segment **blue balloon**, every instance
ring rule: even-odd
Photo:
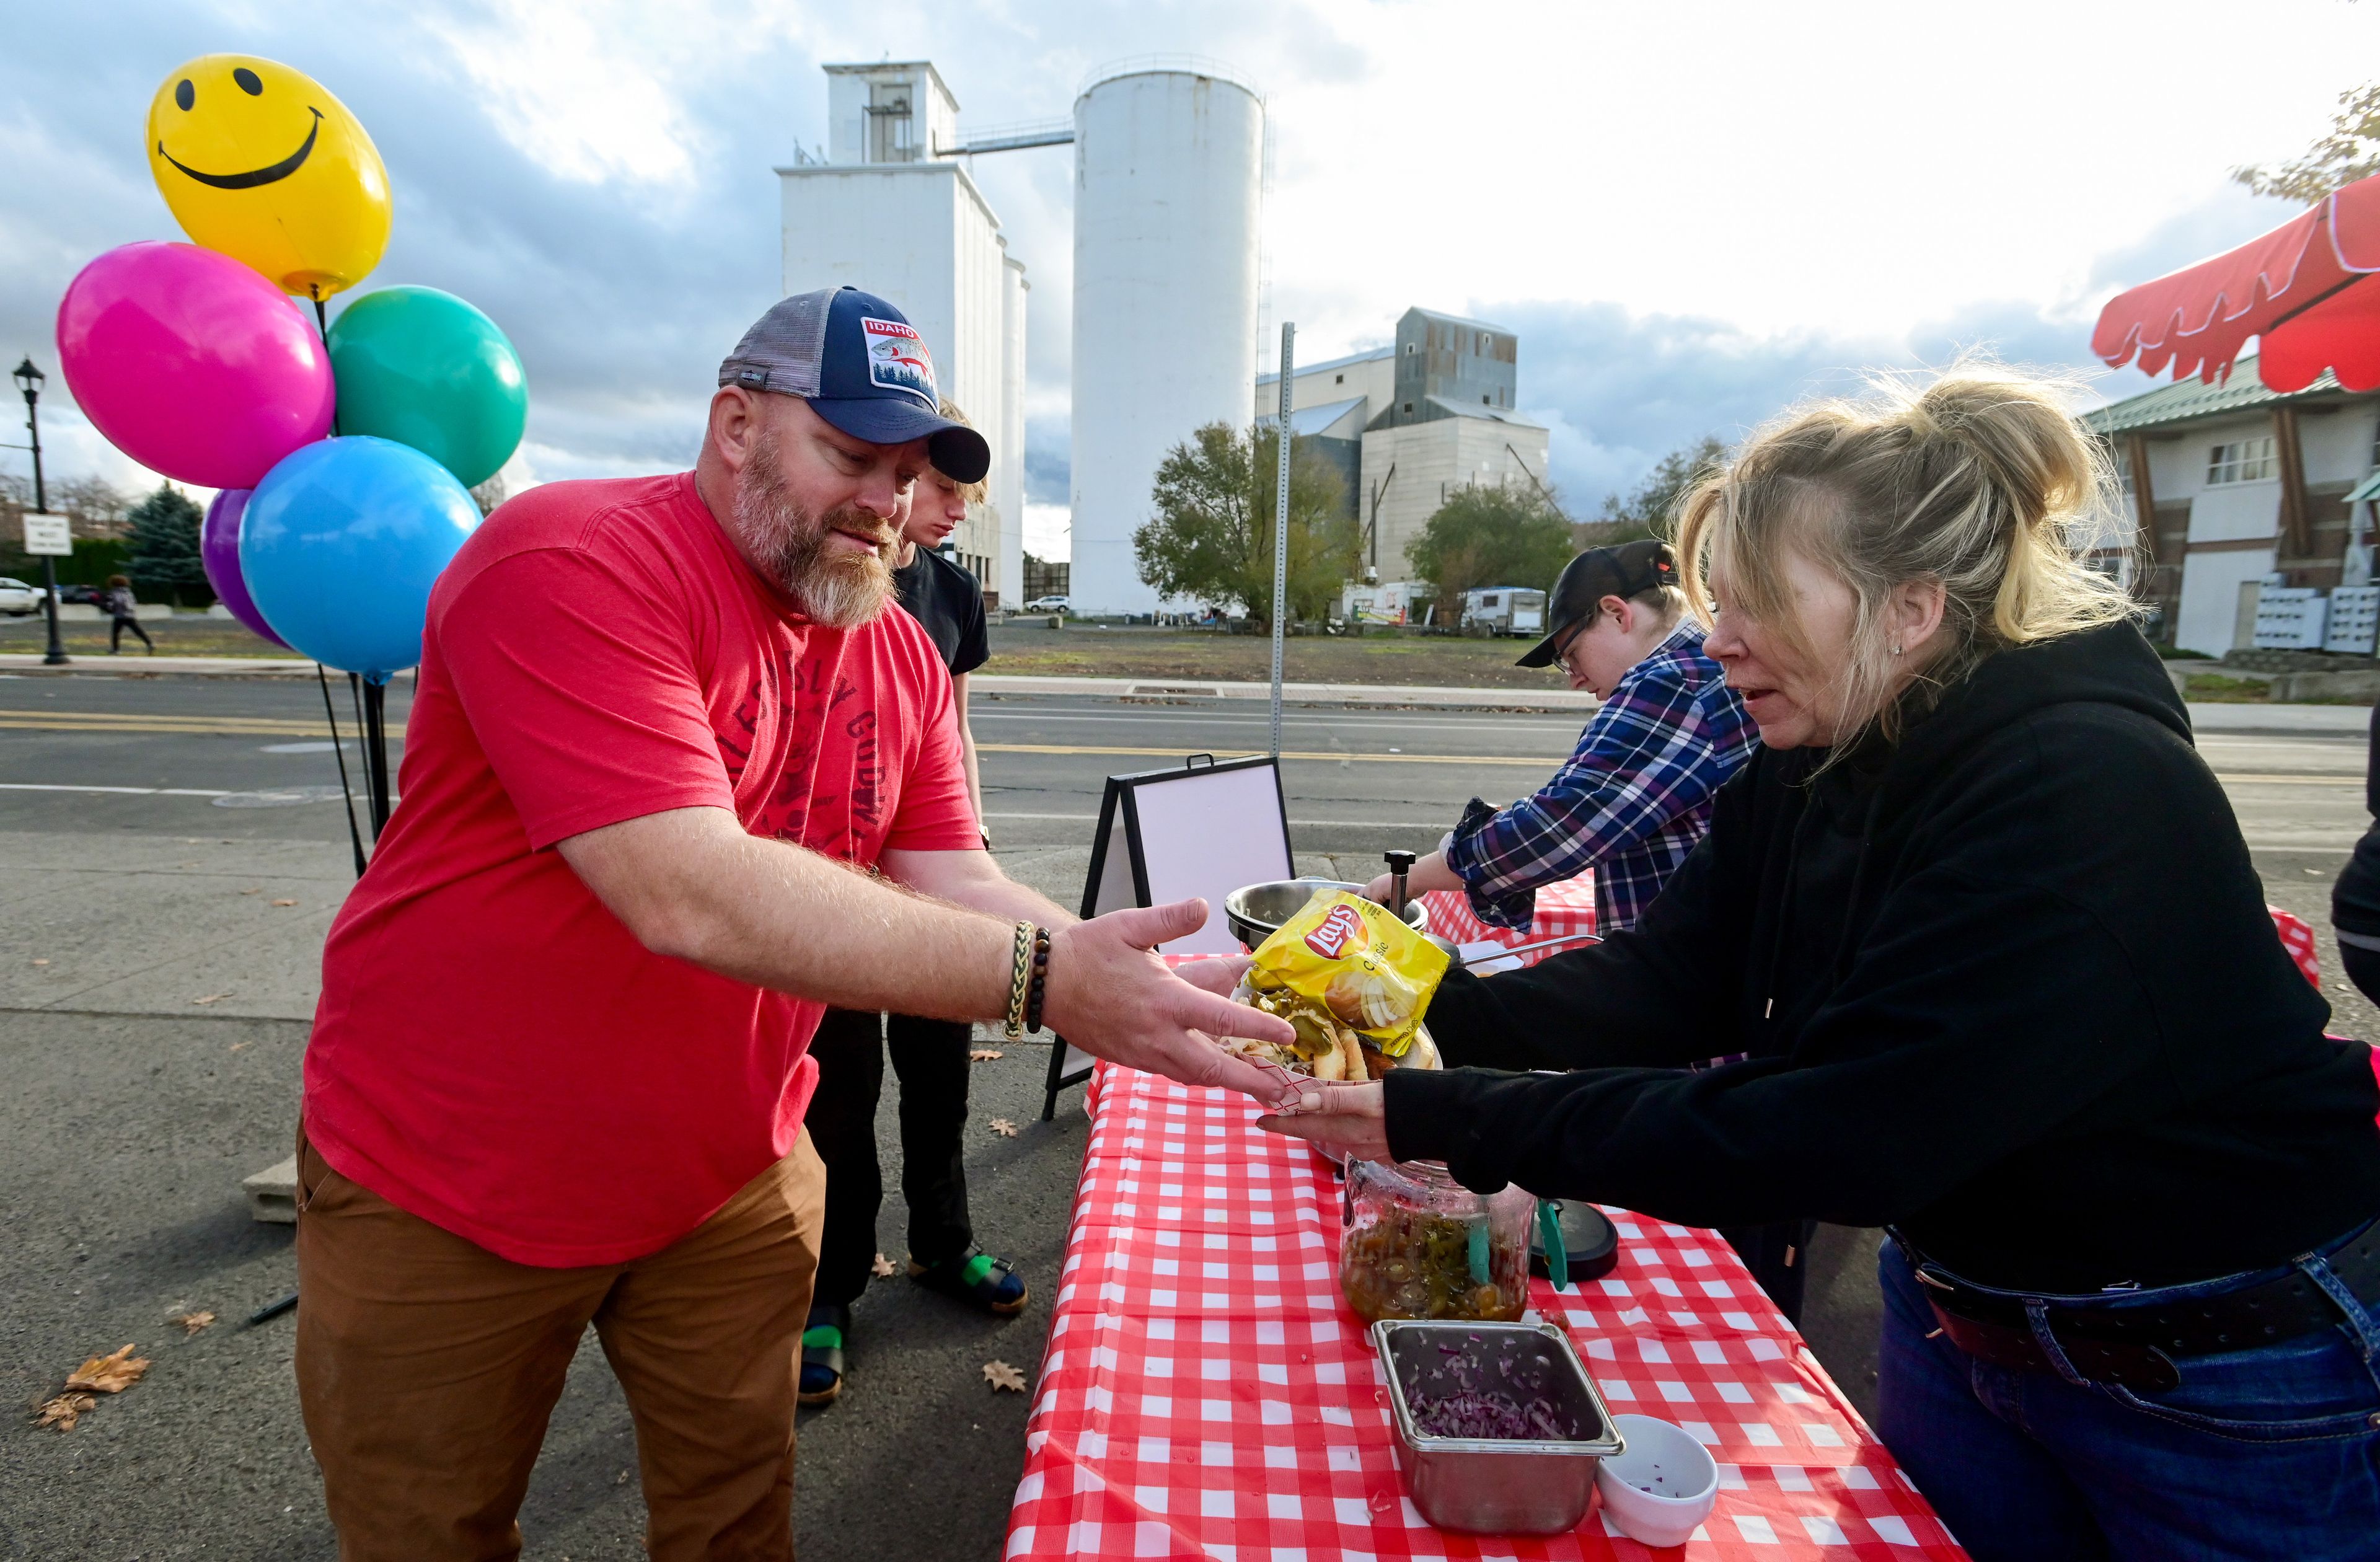
[[[435,580],[482,518],[467,489],[437,461],[413,447],[372,435],[325,438],[295,451],[272,468],[249,498],[238,536],[240,568],[260,613],[291,648],[331,667],[381,682],[420,660],[429,594]]]

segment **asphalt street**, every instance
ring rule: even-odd
[[[132,1341],[157,1365],[69,1433],[0,1428],[0,1556],[328,1558],[334,1549],[296,1409],[286,1320],[249,1329],[239,1319],[291,1285],[288,1229],[249,1221],[237,1181],[286,1153],[322,934],[352,876],[337,771],[318,686],[299,679],[0,677],[0,1396],[27,1411],[82,1359]],[[996,1558],[1030,1397],[989,1389],[983,1362],[1038,1363],[1083,1136],[1078,1096],[1049,1126],[1038,1122],[1042,1050],[1022,1046],[978,1067],[969,1165],[981,1239],[1016,1262],[1036,1293],[1024,1318],[995,1324],[892,1279],[863,1299],[845,1401],[803,1421],[797,1527],[806,1559],[886,1555]],[[1475,793],[1500,802],[1536,785],[1575,739],[1575,718],[1505,713],[1330,708],[1287,713],[1284,780],[1301,869],[1363,877],[1390,846],[1427,849]],[[1065,904],[1078,900],[1104,777],[1266,746],[1261,705],[979,697],[974,715],[995,844],[1010,871]],[[2335,1031],[2380,1039],[2380,1013],[2342,987],[2327,931],[2327,887],[2364,824],[2362,712],[2201,711],[2201,747],[2231,797],[2270,899],[2321,929]],[[637,1557],[642,1517],[625,1405],[591,1342],[574,1371],[523,1516],[533,1557]],[[1829,1229],[1815,1252],[1806,1334],[1857,1402],[1872,1402],[1873,1238]],[[166,1317],[194,1307],[221,1320],[188,1339]],[[882,1117],[888,1186],[898,1188],[891,1088]],[[880,1226],[880,1247],[903,1252],[897,1198]],[[347,689],[333,686],[342,737],[354,738]],[[401,728],[407,685],[392,690],[391,723]],[[995,1115],[1022,1127],[1014,1140],[989,1129]]]

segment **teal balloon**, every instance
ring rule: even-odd
[[[468,488],[493,477],[518,446],[525,429],[528,401],[521,359],[490,317],[458,297],[427,287],[401,286],[367,293],[351,302],[328,329],[328,348],[337,393],[337,429],[342,435],[370,435],[395,441],[428,454]]]

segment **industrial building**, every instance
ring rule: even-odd
[[[829,121],[825,159],[779,168],[783,211],[783,286],[787,295],[827,286],[856,285],[888,299],[907,315],[934,356],[941,393],[985,433],[992,452],[988,503],[973,508],[953,537],[953,551],[982,584],[989,605],[1022,601],[1024,404],[1027,284],[1023,262],[1009,255],[999,220],[962,162],[955,159],[958,104],[929,61],[828,66]]]
[[[1139,580],[1132,537],[1150,518],[1154,473],[1165,456],[1206,423],[1239,423],[1257,369],[1259,238],[1265,107],[1255,88],[1210,62],[1135,62],[1092,77],[1074,104],[1076,163],[1073,290],[1072,598],[1077,612],[1147,614],[1160,606],[1156,592]]]
[[[1156,609],[1156,593],[1138,580],[1132,536],[1149,518],[1155,470],[1167,453],[1204,423],[1238,421],[1255,372],[1265,110],[1260,93],[1226,67],[1185,55],[1134,59],[1093,73],[1078,92],[1069,118],[961,133],[958,101],[929,61],[829,65],[829,128],[823,153],[782,168],[783,286],[788,293],[848,282],[881,294],[905,310],[935,356],[944,393],[985,430],[993,448],[990,502],[956,533],[956,552],[983,582],[990,604],[1023,602],[1023,458],[1026,281],[1023,259],[1009,254],[999,220],[967,170],[975,156],[1071,143],[1075,153],[1073,312],[1072,593],[1079,611],[1141,614]]]
[[[1292,432],[1338,466],[1348,480],[1348,502],[1362,529],[1366,579],[1386,581],[1407,574],[1405,549],[1451,495],[1467,485],[1523,487],[1545,492],[1548,431],[1516,412],[1518,337],[1502,326],[1414,307],[1399,319],[1390,345],[1310,365],[1293,364],[1292,378]],[[1256,414],[1266,427],[1279,415],[1279,376],[1266,373],[1256,381]]]
[[[2328,372],[2302,391],[2279,395],[2262,385],[2253,357],[2240,359],[2228,380],[2213,385],[2188,379],[2085,413],[2082,422],[2111,444],[2122,484],[2137,594],[2158,610],[2153,631],[2180,648],[2217,655],[2255,643],[2371,653],[2370,510],[2380,475],[2380,397],[2344,391]],[[2274,610],[2285,602],[2298,633],[2276,622]],[[2325,630],[2325,609],[2355,604]],[[2267,624],[2258,636],[2260,603]]]

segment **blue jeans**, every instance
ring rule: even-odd
[[[1880,1351],[1878,1430],[1889,1448],[1976,1562],[2060,1562],[2118,1558],[2130,1562],[2202,1562],[2250,1558],[2367,1562],[2380,1555],[2380,1315],[2355,1300],[2331,1272],[2325,1258],[2344,1239],[2295,1263],[2342,1305],[2347,1320],[2265,1348],[2181,1359],[2180,1387],[2151,1393],[1984,1363],[1933,1335],[1939,1325],[1898,1243],[1883,1243],[1878,1273],[1886,1304]],[[2052,1299],[2063,1306],[2140,1307],[2222,1295],[2288,1274],[2287,1267],[2159,1290]]]

